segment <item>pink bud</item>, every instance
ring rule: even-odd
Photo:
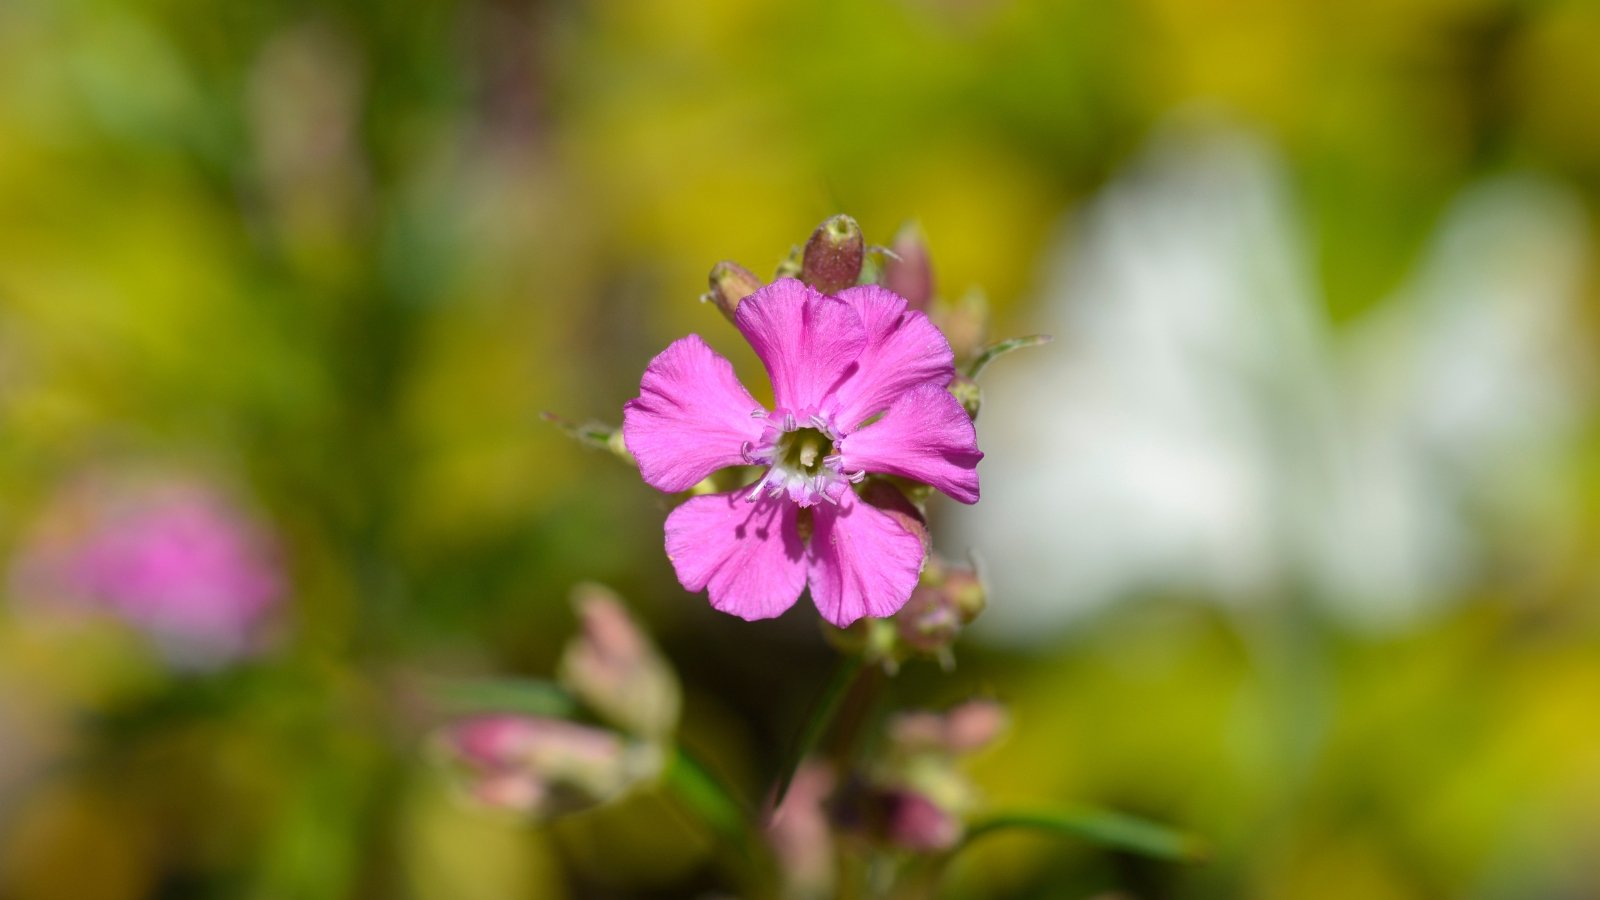
[[[925,654],[939,654],[948,650],[959,635],[960,631],[980,614],[986,605],[986,594],[983,584],[974,570],[964,567],[951,566],[934,556],[929,560],[921,582],[901,611],[893,616],[899,639],[909,648]]]
[[[787,896],[806,897],[833,897],[835,876],[834,841],[827,805],[835,785],[834,774],[826,763],[808,759],[797,770],[782,803],[769,817],[766,833],[784,880]]]
[[[886,838],[891,844],[915,852],[933,852],[949,849],[959,842],[963,832],[962,824],[956,817],[924,795],[913,791],[894,791],[883,796],[886,807]]]
[[[814,231],[804,248],[801,267],[801,280],[827,294],[833,294],[857,284],[865,257],[865,242],[861,229],[853,218],[843,214],[830,217]]]
[[[1009,717],[1003,707],[996,701],[985,699],[968,700],[946,712],[946,744],[954,753],[967,754],[984,748],[996,741],[1005,730],[1009,722]]]
[[[581,634],[568,644],[560,666],[560,680],[583,702],[613,726],[642,737],[659,738],[675,729],[681,707],[681,692],[672,669],[629,616],[616,595],[598,585],[584,584],[573,591],[582,626]]]
[[[1003,707],[995,701],[987,699],[976,699],[966,701],[941,713],[922,711],[903,712],[892,717],[888,724],[889,735],[897,751],[905,757],[928,754],[950,756],[970,754],[987,746],[997,739],[1005,729],[1008,719]]]
[[[514,715],[486,715],[463,720],[445,729],[439,740],[447,757],[454,762],[466,793],[484,804],[538,818],[579,810],[611,800],[658,773],[661,763],[659,750],[647,745],[626,743],[615,733],[562,720]]]
[[[914,223],[907,223],[898,232],[891,248],[892,254],[885,259],[883,285],[905,299],[912,309],[925,310],[935,293],[935,282],[928,251],[921,228]]]

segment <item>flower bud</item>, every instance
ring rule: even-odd
[[[996,741],[1006,729],[1009,723],[1009,717],[1001,703],[987,699],[973,699],[965,702],[947,711],[945,718],[945,736],[947,745],[951,751],[960,754],[969,754],[985,748]]]
[[[828,801],[835,787],[835,775],[826,763],[814,759],[801,763],[782,802],[768,817],[766,835],[782,875],[786,897],[822,898],[834,896],[835,874],[833,829],[829,817]]]
[[[833,294],[856,284],[860,275],[865,254],[865,242],[861,229],[853,218],[843,214],[830,217],[815,230],[805,246],[801,267],[801,280],[827,294]]]
[[[970,568],[950,566],[935,557],[929,561],[918,586],[903,609],[893,617],[899,640],[906,647],[920,653],[941,656],[946,655],[962,629],[976,618],[986,606],[986,591],[976,572]]]
[[[615,798],[661,770],[660,750],[645,744],[628,744],[613,732],[556,719],[511,715],[487,715],[464,720],[446,729],[437,740],[448,761],[454,766],[467,793],[482,804],[539,819],[588,808]]]
[[[939,303],[933,311],[932,317],[949,342],[958,363],[973,358],[983,345],[987,334],[989,313],[987,299],[981,291],[971,289],[959,301]]]
[[[857,777],[847,782],[834,796],[829,808],[840,831],[855,833],[874,841],[901,850],[926,853],[948,849],[958,843],[965,829],[953,808],[918,788],[903,784],[887,784],[868,778]]]
[[[653,739],[665,736],[676,726],[681,706],[681,691],[671,668],[626,612],[616,596],[599,585],[585,584],[574,590],[574,602],[581,620],[581,634],[568,644],[560,665],[560,680],[572,693],[609,723],[629,733]]]
[[[884,824],[884,838],[894,846],[914,852],[934,852],[949,849],[958,843],[963,833],[963,825],[957,817],[919,792],[902,790],[882,793],[879,801],[883,804]]]
[[[759,278],[738,264],[730,261],[723,261],[716,264],[709,273],[709,292],[701,297],[703,301],[713,303],[729,322],[734,321],[736,309],[742,300],[763,286]]]
[[[891,253],[884,262],[883,285],[906,300],[912,309],[925,310],[934,295],[935,283],[928,251],[921,228],[914,223],[908,223],[900,229],[893,242]]]
[[[947,758],[974,753],[993,743],[1004,732],[1009,720],[1004,708],[996,701],[988,699],[972,699],[964,702],[942,713],[927,711],[911,711],[898,714],[890,719],[887,728],[894,750],[902,757],[934,756]]]

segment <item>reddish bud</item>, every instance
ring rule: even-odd
[[[889,255],[884,262],[883,285],[905,299],[912,309],[925,310],[935,293],[935,283],[929,255],[922,231],[915,223],[906,223],[896,236]]]
[[[860,276],[865,255],[865,242],[861,229],[853,218],[843,214],[830,217],[814,231],[804,248],[801,266],[801,279],[826,294],[833,294],[856,284]]]
[[[962,823],[951,813],[920,793],[913,791],[894,791],[883,795],[886,818],[885,836],[889,843],[901,848],[915,852],[935,852],[953,847],[961,838],[963,831]]]

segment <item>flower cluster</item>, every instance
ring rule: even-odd
[[[826,764],[813,760],[803,764],[782,804],[770,814],[765,831],[791,897],[821,897],[834,895],[835,857],[846,843],[857,842],[893,850],[929,854],[951,849],[965,836],[967,816],[977,804],[977,792],[960,767],[963,759],[992,745],[1006,729],[1005,710],[990,700],[971,700],[943,712],[909,711],[894,715],[887,724],[883,748],[867,764],[840,777]]]
[[[674,510],[666,521],[666,552],[686,590],[708,592],[713,608],[751,620],[774,617],[789,609],[807,586],[822,617],[841,628],[863,617],[888,617],[903,608],[915,589],[927,552],[923,530],[908,522],[902,498],[864,490],[864,481],[930,486],[965,504],[979,500],[978,449],[972,416],[948,388],[956,378],[954,351],[937,326],[899,294],[879,284],[857,284],[861,253],[850,252],[852,232],[831,227],[829,220],[809,245],[800,270],[832,293],[795,278],[783,278],[734,299],[729,294],[754,282],[742,269],[726,264],[713,271],[713,294],[764,365],[772,384],[772,406],[760,404],[735,376],[732,365],[696,334],[679,339],[648,364],[639,396],[625,405],[622,436],[646,483],[665,492],[685,492],[728,467],[755,467],[754,481],[730,491],[694,496]]]
[[[681,694],[675,674],[613,594],[597,585],[581,585],[574,593],[582,632],[567,645],[560,667],[560,685],[600,724],[592,724],[554,715],[490,712],[465,717],[442,730],[434,742],[455,773],[464,792],[480,803],[537,820],[584,809],[618,798],[659,776],[666,757],[666,746],[679,717]]]

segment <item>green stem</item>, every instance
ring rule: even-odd
[[[786,757],[773,793],[772,806],[777,807],[784,798],[802,761],[813,751],[838,711],[848,691],[863,667],[863,660],[857,656],[847,656],[842,659],[819,696],[812,704],[801,732]]]
[[[751,820],[747,805],[740,802],[728,787],[702,763],[682,747],[673,750],[663,778],[664,785],[719,837],[748,855],[750,850],[750,837],[747,823]]]

